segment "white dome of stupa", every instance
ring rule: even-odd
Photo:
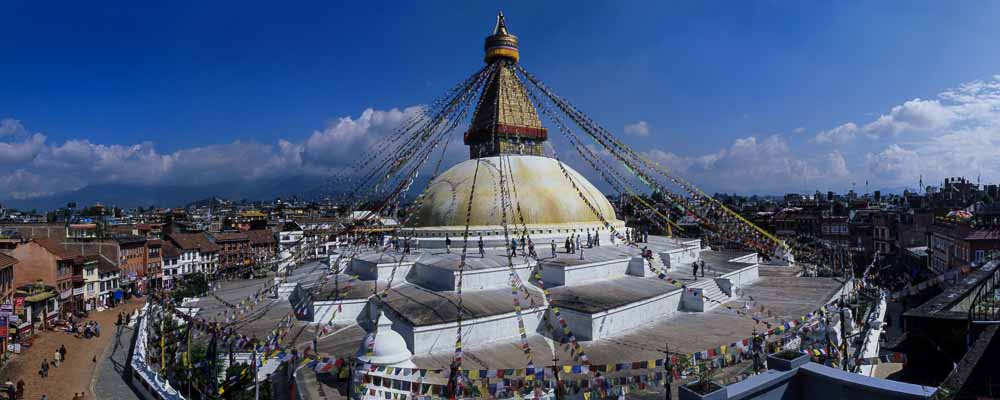
[[[403,337],[392,329],[392,322],[382,311],[376,328],[375,341],[371,356],[368,356],[368,344],[371,339],[371,335],[366,336],[365,340],[363,340],[356,354],[356,358],[361,362],[382,366],[413,368],[416,366],[411,362],[412,355]]]
[[[521,155],[504,156],[510,163],[510,176],[506,177],[507,183],[516,187],[517,203],[523,215],[523,224],[530,226],[552,226],[563,225],[600,224],[602,220],[617,221],[613,207],[601,191],[575,170],[553,158]],[[426,227],[482,226],[494,226],[502,224],[502,217],[498,205],[500,182],[500,157],[485,157],[465,161],[454,166],[430,182],[424,194],[412,225],[419,228]],[[471,210],[471,215],[467,216],[473,180],[477,181],[472,198],[474,205]],[[476,173],[477,162],[480,168]]]

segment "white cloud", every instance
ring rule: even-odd
[[[36,134],[28,136],[20,140],[8,141],[0,141],[0,166],[15,165],[21,164],[33,160],[38,154],[44,150],[45,144],[46,136],[37,132]]]
[[[922,100],[917,98],[906,102],[901,105],[893,107],[889,114],[884,114],[872,122],[864,126],[863,130],[867,134],[874,136],[895,135],[905,131],[914,131],[918,132],[939,129],[946,127],[958,117],[953,107],[943,106],[939,100]]]
[[[871,142],[855,143],[854,151],[845,153],[849,165],[853,162],[864,167],[864,178],[871,177],[873,183],[887,187],[914,187],[921,174],[926,182],[939,181],[948,176],[975,176],[982,170],[985,179],[995,182],[1000,176],[990,176],[1000,169],[1000,138],[1000,75],[994,75],[991,80],[967,82],[942,92],[931,100],[917,98],[892,107],[888,113],[882,114],[863,124],[847,123],[816,135],[811,142],[822,143],[846,144],[860,132],[875,140],[881,147],[870,150]],[[862,154],[851,159],[848,154]]]
[[[5,118],[0,121],[0,136],[7,136],[22,135],[26,133],[26,131],[20,121],[12,118]]]
[[[844,158],[837,151],[824,158],[812,160],[802,158],[780,135],[772,135],[759,139],[755,136],[736,139],[729,147],[721,149],[717,152],[696,156],[680,156],[673,153],[655,150],[645,153],[653,159],[708,190],[714,190],[744,193],[779,193],[790,190],[797,191],[805,187],[812,189],[841,183],[841,179],[849,174]]]
[[[303,159],[309,163],[327,166],[346,164],[345,159],[349,160],[360,153],[366,151],[380,138],[389,135],[404,122],[409,120],[420,112],[422,108],[414,106],[401,110],[395,108],[386,111],[367,109],[357,118],[347,117],[340,118],[321,131],[315,131],[305,142],[303,146]]]
[[[858,131],[858,128],[856,124],[852,122],[848,122],[832,129],[820,132],[811,140],[816,143],[826,143],[843,144],[854,138]]]
[[[379,110],[367,109],[357,118],[343,117],[331,122],[327,128],[314,132],[303,141],[280,140],[275,144],[264,144],[253,141],[237,140],[233,142],[181,149],[171,153],[162,153],[150,142],[127,145],[93,143],[85,139],[68,140],[60,144],[46,143],[47,137],[40,133],[29,134],[20,121],[8,118],[0,122],[0,197],[26,199],[79,189],[93,184],[198,185],[233,182],[251,182],[262,179],[302,175],[329,176],[332,171],[343,168],[419,111],[419,106],[403,109]]]
[[[635,136],[648,136],[650,132],[650,128],[649,124],[645,121],[642,120],[635,123],[625,125],[623,130],[625,134]]]
[[[827,154],[828,167],[827,171],[831,176],[841,178],[850,175],[850,172],[847,166],[847,162],[843,155],[838,150]]]
[[[894,182],[907,177],[911,177],[919,175],[920,169],[920,156],[914,151],[905,149],[897,144],[892,144],[880,152],[872,154],[870,152],[866,157],[869,171],[882,181]]]

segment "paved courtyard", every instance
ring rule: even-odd
[[[88,399],[129,399],[130,392],[115,392],[110,396],[96,396],[94,383],[104,364],[111,345],[117,342],[115,324],[119,311],[129,312],[144,305],[144,300],[134,298],[126,304],[113,309],[92,313],[88,319],[98,321],[101,328],[101,337],[89,339],[81,339],[60,331],[48,331],[35,333],[32,347],[15,356],[0,371],[0,381],[16,382],[21,379],[26,383],[25,399],[38,399],[44,394],[51,400],[72,399],[74,393],[85,392]],[[52,361],[54,352],[62,345],[66,346],[67,350],[66,360],[58,368],[51,368],[47,378],[41,378],[38,372],[43,359]],[[131,331],[126,330],[121,339],[120,353],[127,353]]]

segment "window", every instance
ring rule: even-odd
[[[980,262],[984,260],[985,256],[985,251],[983,250],[976,250],[975,253],[975,260],[976,262]]]

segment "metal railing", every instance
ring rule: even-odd
[[[970,323],[1000,323],[1000,268],[995,268],[989,277],[981,281],[976,291],[969,309],[969,319]]]

